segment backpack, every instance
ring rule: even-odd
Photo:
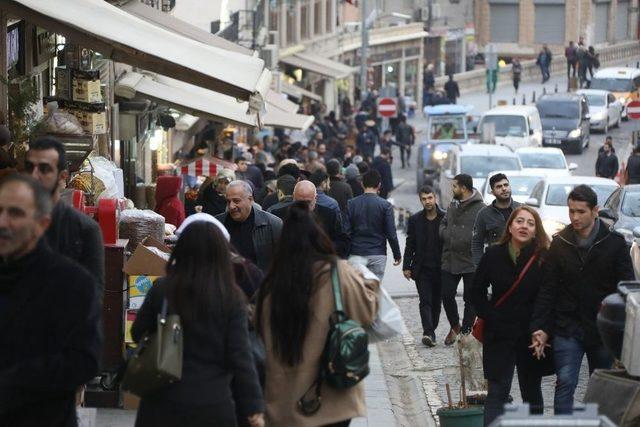
[[[338,274],[337,267],[334,263],[331,270],[333,291],[335,302],[335,310],[329,318],[330,327],[324,347],[321,365],[317,378],[305,393],[298,401],[298,407],[302,414],[310,416],[316,413],[321,408],[321,386],[324,380],[329,386],[338,389],[348,389],[363,380],[369,373],[369,366],[368,335],[361,325],[347,317],[343,307],[341,289]],[[314,388],[316,394],[309,399],[304,398]]]

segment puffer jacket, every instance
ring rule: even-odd
[[[550,334],[581,339],[587,345],[599,345],[601,342],[596,325],[597,314],[602,300],[610,294],[616,292],[618,282],[625,280],[633,280],[634,275],[628,248],[622,235],[610,229],[599,219],[600,223],[598,233],[593,244],[583,259],[577,247],[575,234],[571,224],[555,235],[546,258],[548,262],[548,270],[538,295],[530,327],[531,332],[541,329]]]
[[[481,194],[474,188],[472,196],[465,200],[461,201],[453,200],[450,205],[448,210],[440,225],[439,231],[443,246],[442,259],[442,270],[454,274],[470,273],[475,271],[475,265],[472,260],[471,249],[471,241],[475,222],[478,212],[485,206]]]

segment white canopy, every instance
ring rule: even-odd
[[[272,78],[262,59],[235,51],[200,42],[177,32],[162,28],[110,4],[103,0],[2,0],[0,7],[8,11],[11,16],[26,17],[37,25],[68,37],[76,43],[91,48],[116,61],[123,62],[166,75],[224,94],[247,101],[251,100],[252,108],[261,109]]]
[[[280,62],[312,72],[330,78],[339,79],[347,77],[354,72],[353,68],[336,61],[326,58],[299,53],[279,59]]]

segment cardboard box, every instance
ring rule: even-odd
[[[123,271],[127,274],[131,276],[141,275],[161,277],[165,275],[166,260],[149,249],[149,247],[154,247],[169,255],[172,250],[163,243],[151,237],[147,237],[140,243],[123,267]]]
[[[73,100],[75,101],[93,103],[99,103],[103,102],[102,99],[100,80],[88,80],[73,78]]]
[[[97,112],[90,112],[78,110],[71,111],[80,123],[85,133],[92,134],[106,134],[106,114],[103,112],[95,113]]]
[[[140,309],[147,294],[155,281],[160,276],[144,275],[129,275],[128,281],[129,309]]]

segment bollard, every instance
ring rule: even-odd
[[[556,82],[554,90],[556,94],[557,92],[558,94],[558,85]]]
[[[526,105],[526,96],[524,93],[522,96],[522,105]]]
[[[546,87],[543,87],[543,95],[546,95]]]
[[[640,62],[639,60],[636,64],[636,68],[640,68]]]
[[[534,90],[532,96],[532,101],[530,102],[535,103],[536,101],[536,93]]]
[[[513,96],[512,105],[516,105],[516,97],[514,97]]]

